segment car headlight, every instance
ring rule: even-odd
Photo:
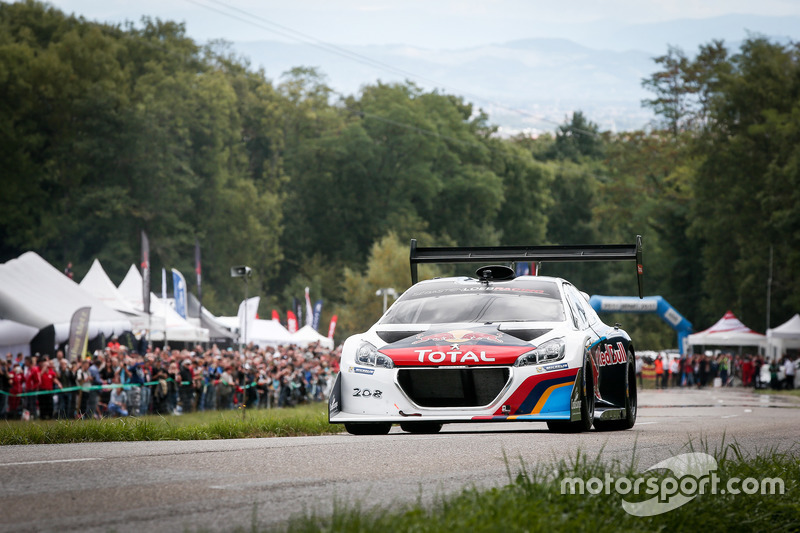
[[[542,344],[533,350],[522,355],[515,361],[514,366],[517,367],[532,365],[539,363],[543,363],[557,361],[563,359],[565,355],[565,344],[564,339],[560,338],[547,341]]]
[[[393,361],[385,355],[378,352],[376,348],[371,344],[367,342],[363,342],[356,352],[355,357],[355,362],[358,364],[376,367],[382,367],[390,369],[395,367]]]

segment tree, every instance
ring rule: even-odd
[[[700,46],[697,56],[693,59],[688,58],[680,48],[670,46],[667,54],[656,58],[655,62],[663,68],[642,81],[642,86],[655,93],[656,97],[642,102],[644,106],[652,108],[654,112],[662,118],[662,126],[674,136],[684,131],[701,129],[706,125],[709,115],[712,96],[717,92],[722,78],[729,72],[728,52],[722,41],[716,40],[708,44]]]
[[[562,160],[566,159],[576,162],[587,160],[597,159],[602,156],[602,149],[603,143],[599,133],[598,126],[587,119],[581,110],[574,112],[570,121],[559,127],[556,133],[555,142],[552,147],[551,158]]]
[[[693,206],[692,233],[705,242],[703,261],[706,271],[703,285],[706,295],[702,303],[707,316],[717,316],[727,308],[732,308],[746,324],[765,324],[766,303],[766,286],[770,248],[774,250],[776,260],[773,302],[775,319],[787,318],[796,311],[798,302],[797,278],[800,265],[797,209],[798,161],[798,143],[800,136],[800,59],[797,46],[784,46],[759,38],[751,38],[744,43],[739,53],[731,58],[729,71],[721,77],[711,103],[710,126],[705,134],[697,140],[697,151],[703,154],[694,186],[696,200]]]
[[[382,298],[376,297],[376,291],[383,288],[394,288],[399,296],[411,286],[408,243],[401,243],[395,234],[391,232],[372,245],[364,274],[346,267],[343,281],[344,291],[347,296],[346,302],[338,308],[339,314],[338,327],[345,336],[366,330],[382,316]],[[419,280],[430,279],[439,275],[438,269],[432,265],[419,265]]]

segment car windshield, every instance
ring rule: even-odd
[[[451,281],[418,285],[408,290],[390,309],[380,322],[382,324],[415,324],[470,323],[534,321],[559,322],[565,319],[564,310],[560,294],[555,283],[542,281],[516,282],[512,285],[498,283],[486,285],[476,282],[455,283]]]

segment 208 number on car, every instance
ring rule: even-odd
[[[359,388],[353,388],[353,397],[372,397],[380,399],[382,395],[382,391],[378,390],[363,389]]]

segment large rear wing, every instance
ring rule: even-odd
[[[605,245],[569,245],[527,246],[523,247],[511,246],[479,247],[417,247],[416,239],[411,239],[410,248],[410,261],[412,285],[418,282],[418,264],[429,263],[483,263],[495,261],[513,262],[518,261],[543,262],[621,261],[636,261],[639,297],[643,298],[642,236],[637,234],[635,244]]]

